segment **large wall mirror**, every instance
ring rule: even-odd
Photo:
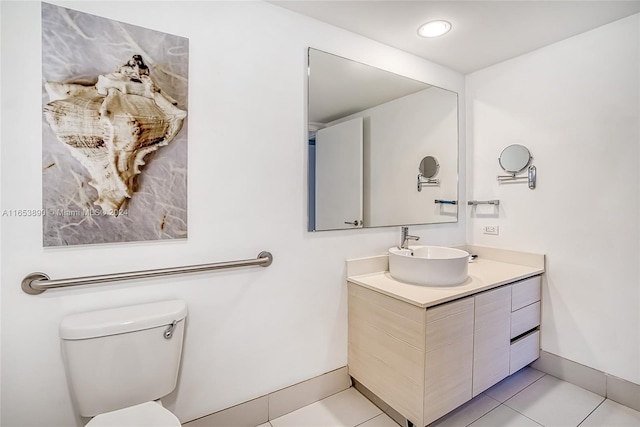
[[[310,48],[309,53],[308,107],[309,189],[309,231],[420,224],[457,222],[458,174],[458,99],[456,93],[338,56]],[[420,180],[422,159],[429,156],[438,160],[437,176],[418,191],[416,179]]]

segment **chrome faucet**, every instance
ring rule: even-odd
[[[401,243],[399,247],[399,249],[408,249],[409,240],[413,240],[417,241],[421,238],[419,236],[415,236],[411,235],[408,234],[409,227],[403,226],[401,229]]]

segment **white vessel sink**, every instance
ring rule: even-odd
[[[396,247],[389,248],[389,272],[394,279],[401,281],[424,286],[451,286],[463,283],[468,278],[468,265],[469,253],[463,250],[452,248],[433,246],[409,246],[409,249],[400,249]]]

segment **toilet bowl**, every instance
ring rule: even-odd
[[[180,299],[95,311],[67,316],[61,321],[59,330],[62,341],[63,356],[74,401],[81,416],[92,418],[86,426],[92,427],[178,427],[182,424],[175,415],[161,405],[159,399],[171,393],[176,387],[181,357],[187,310],[186,303]]]

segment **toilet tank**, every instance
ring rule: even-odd
[[[59,329],[67,375],[71,390],[81,416],[88,417],[158,399],[170,393],[176,385],[182,350],[184,328],[187,311],[186,303],[180,299],[95,311],[67,316],[61,321]],[[176,325],[170,330],[174,321]]]

